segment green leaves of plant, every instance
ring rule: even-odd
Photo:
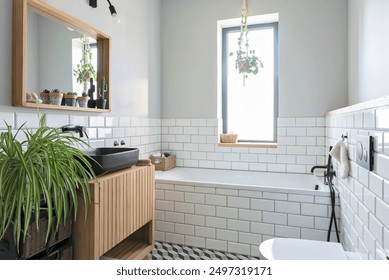
[[[88,146],[85,142],[68,133],[63,133],[55,129],[44,126],[44,115],[39,118],[40,127],[33,133],[23,125],[14,133],[11,126],[7,126],[7,131],[0,135],[0,240],[12,224],[15,241],[18,247],[21,240],[25,240],[27,236],[27,230],[31,223],[38,220],[42,211],[47,211],[49,228],[46,233],[46,243],[53,226],[57,231],[60,224],[67,221],[71,216],[76,219],[78,207],[78,191],[82,194],[86,208],[91,201],[88,179],[96,177],[85,153],[76,148],[77,144],[83,147]],[[22,141],[17,140],[19,136],[26,139]]]

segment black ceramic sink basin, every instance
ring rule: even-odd
[[[89,160],[95,173],[97,175],[114,171],[126,168],[136,164],[139,159],[139,148],[134,148],[107,147],[105,148],[98,148],[90,150],[83,151],[95,161]]]

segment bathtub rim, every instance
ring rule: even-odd
[[[266,186],[262,186],[247,184],[238,185],[234,184],[210,182],[197,181],[193,180],[184,180],[174,179],[176,180],[168,179],[164,179],[158,178],[158,175],[167,171],[156,171],[155,178],[155,183],[161,185],[161,184],[172,185],[181,185],[199,187],[219,188],[239,190],[269,192],[308,195],[325,196],[329,196],[329,187],[318,180],[317,181],[320,188],[319,190],[311,190],[301,189],[282,187]],[[246,172],[261,173],[254,171],[248,171]],[[194,169],[203,169],[205,168],[191,168]],[[188,169],[186,168],[179,168],[182,169]],[[207,170],[213,170],[211,169],[205,169]],[[232,171],[230,170],[224,170],[227,171]],[[270,172],[273,173],[278,173],[276,172]]]

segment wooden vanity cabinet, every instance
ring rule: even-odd
[[[80,198],[77,220],[73,228],[73,241],[74,259],[93,260],[97,260],[102,256],[109,258],[122,259],[145,259],[154,246],[154,229],[155,189],[154,166],[134,167],[108,174],[98,178],[98,182],[94,181],[90,181],[92,199],[93,203],[89,205],[87,217],[85,220],[84,209],[84,203]]]

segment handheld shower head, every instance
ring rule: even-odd
[[[332,157],[329,152],[328,156],[327,169],[327,174],[331,174],[329,173],[331,172],[333,168],[332,163]],[[333,146],[330,146],[329,151],[330,152],[332,150]]]

